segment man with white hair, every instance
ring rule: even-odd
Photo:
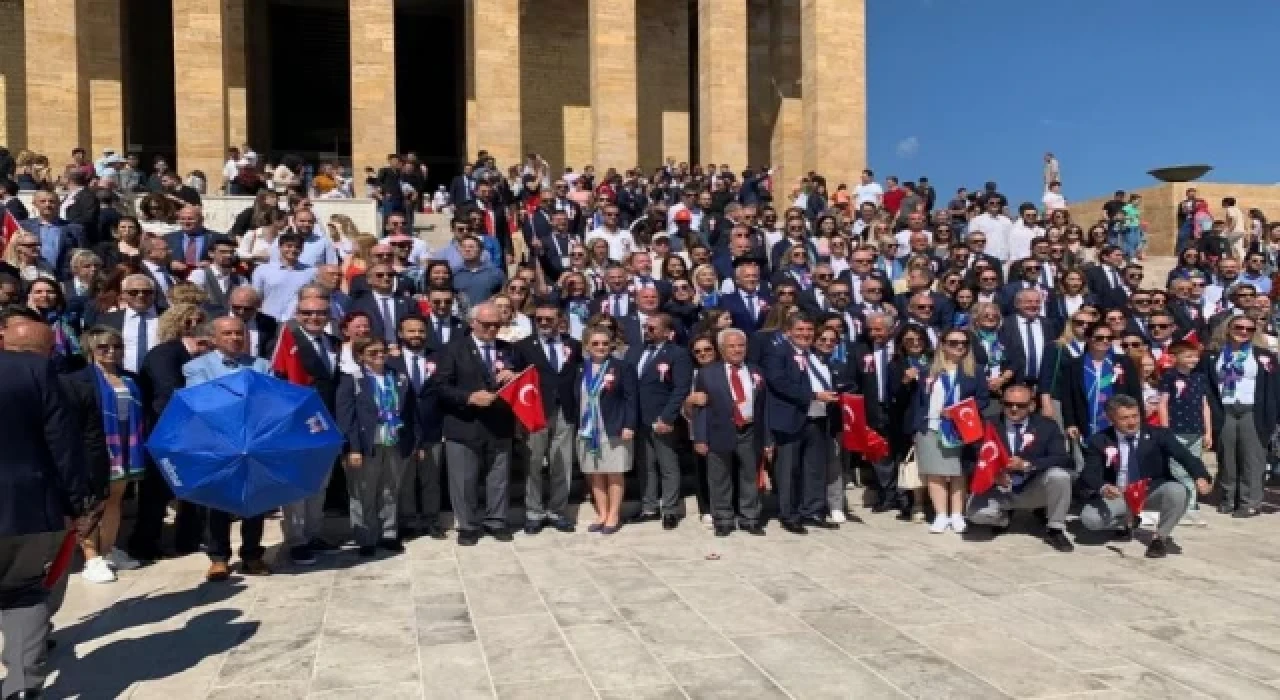
[[[155,308],[155,283],[145,274],[131,274],[122,281],[122,299],[126,308],[105,314],[99,319],[99,324],[113,328],[122,334],[124,341],[123,368],[131,372],[138,373],[148,350],[158,343],[158,315]]]
[[[692,436],[695,452],[707,458],[707,479],[715,537],[726,537],[737,527],[753,535],[763,535],[761,500],[757,483],[757,465],[760,454],[770,458],[774,449],[773,437],[768,428],[765,407],[766,392],[759,367],[746,363],[747,335],[739,329],[731,328],[719,331],[717,342],[722,360],[700,369],[693,390],[706,396],[705,405],[696,408],[693,415]],[[735,506],[740,519],[735,523]],[[736,505],[733,498],[736,485]]]

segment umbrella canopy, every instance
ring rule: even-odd
[[[262,373],[242,370],[210,382],[176,391],[145,445],[178,498],[248,518],[319,492],[345,440],[315,390],[293,385]]]

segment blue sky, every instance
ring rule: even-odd
[[[869,139],[870,158],[878,180],[893,173],[907,179],[927,175],[944,202],[961,184],[973,188],[992,178],[1013,201],[1038,200],[1043,152],[1054,151],[1062,165],[1065,196],[1071,201],[1155,183],[1145,171],[1164,165],[1206,163],[1216,167],[1205,180],[1250,183],[1280,183],[1280,127],[1276,119],[1280,96],[1274,89],[1280,58],[1273,34],[1280,21],[1280,0],[1223,0],[1212,4],[1190,0],[867,0]]]

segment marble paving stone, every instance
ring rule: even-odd
[[[598,693],[601,700],[685,700],[686,696],[679,686],[673,685],[661,685],[657,686],[648,686],[614,689],[600,689]]]
[[[894,627],[872,616],[860,611],[803,612],[797,617],[847,654],[856,657],[894,652],[910,651],[920,648],[919,644]]]
[[[523,573],[511,575],[498,575],[464,578],[466,594],[472,613],[477,619],[488,617],[501,617],[532,614],[545,611],[545,607],[537,590]]]
[[[668,670],[691,700],[769,700],[789,697],[786,693],[745,658],[738,656],[725,657],[666,663]]]
[[[207,696],[207,700],[302,700],[307,697],[307,682],[265,682],[214,688]]]
[[[239,685],[267,679],[286,681],[309,681],[317,651],[318,639],[285,639],[277,640],[250,641],[243,644],[229,654],[218,675],[216,685]]]
[[[493,698],[493,686],[486,664],[484,653],[479,642],[433,646],[429,653],[423,653],[420,657],[425,696],[429,698]]]
[[[1235,635],[1229,625],[1207,625],[1177,621],[1165,622],[1148,621],[1129,625],[1134,629],[1145,633],[1156,639],[1171,644],[1203,658],[1212,659],[1219,664],[1242,674],[1264,681],[1280,680],[1280,652],[1251,640]]]
[[[574,677],[582,674],[569,649],[561,638],[553,620],[548,614],[476,619],[477,631],[494,684],[500,684]]]
[[[726,638],[705,622],[683,602],[631,606],[618,606],[619,613],[656,657],[663,662],[688,660],[708,657],[734,655],[739,653]]]
[[[601,624],[620,621],[611,604],[593,584],[543,588],[539,591],[558,624],[563,628],[591,624]]]
[[[410,660],[402,659],[390,659],[385,663],[365,663],[334,666],[317,663],[310,687],[311,692],[355,688],[380,685],[420,684],[419,664],[417,658]]]
[[[935,653],[924,649],[912,651],[878,654],[862,657],[861,661],[903,693],[911,697],[924,699],[941,698],[983,700],[1008,697],[993,686]]]
[[[751,581],[752,585],[763,593],[784,609],[792,612],[823,611],[849,609],[853,607],[849,601],[819,585],[809,578],[798,573],[792,573],[779,576],[760,577]]]
[[[720,608],[741,608],[767,606],[773,607],[776,603],[761,591],[745,582],[734,581],[726,583],[711,585],[698,584],[678,586],[674,587],[680,598],[696,610],[701,611]]]
[[[571,648],[590,679],[595,688],[624,688],[637,686],[665,684],[671,681],[662,665],[655,659],[629,628],[620,624],[606,624],[573,627],[563,631]]]
[[[347,688],[335,689],[313,692],[307,695],[307,700],[366,700],[370,698],[377,698],[381,700],[421,700],[423,691],[420,683],[401,683],[389,683],[353,688]]]
[[[773,634],[802,631],[806,629],[805,625],[795,614],[781,608],[765,598],[763,603],[744,605],[737,607],[715,607],[698,610],[699,614],[724,635],[729,637],[760,634]]]
[[[899,698],[902,694],[861,663],[850,658],[836,647],[812,631],[782,635],[739,637],[732,640],[754,662],[795,697],[826,697]]]
[[[578,677],[535,682],[503,684],[496,687],[498,700],[549,700],[553,698],[557,700],[593,700],[598,696],[585,677]]]
[[[654,576],[650,575],[642,578],[596,578],[597,582],[608,600],[615,605],[644,605],[675,602],[677,598],[675,591]]]
[[[1118,691],[1130,693],[1137,697],[1148,698],[1155,700],[1175,700],[1210,697],[1203,694],[1166,676],[1139,665],[1127,662],[1124,666],[1090,672],[1089,675]]]

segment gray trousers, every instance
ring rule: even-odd
[[[283,518],[282,526],[286,547],[302,546],[319,537],[323,529],[324,517],[324,504],[327,490],[332,471],[330,470],[318,492],[300,501],[286,505],[282,509]]]
[[[1217,453],[1219,461],[1218,481],[1222,490],[1223,503],[1239,508],[1258,508],[1264,497],[1263,484],[1266,466],[1266,439],[1258,435],[1252,406],[1226,405],[1224,409],[1224,421],[1221,434],[1216,437]]]
[[[982,494],[974,494],[969,500],[967,517],[972,524],[1005,528],[1009,522],[1009,510],[1032,510],[1044,507],[1047,511],[1049,528],[1064,530],[1071,499],[1072,475],[1067,469],[1053,467],[1037,475],[1019,492],[1015,493],[998,488],[993,488]]]
[[[376,545],[380,539],[396,539],[398,526],[397,511],[404,460],[399,453],[399,447],[374,447],[374,454],[364,456],[360,467],[347,466],[345,470],[349,500],[349,511],[353,537],[356,544],[363,547]]]
[[[1066,433],[1066,427],[1063,418],[1063,410],[1061,401],[1057,399],[1051,399],[1054,412],[1054,421],[1062,431],[1067,444],[1067,449],[1072,458],[1075,468],[1075,474],[1079,475],[1083,468],[1084,463],[1082,450],[1079,441],[1071,439]]]
[[[25,690],[43,688],[47,673],[44,665],[51,614],[47,592],[42,585],[46,567],[52,562],[64,537],[64,531],[29,535],[0,537],[0,630],[4,640],[2,661],[8,670],[0,692],[3,698]]]
[[[834,438],[826,475],[826,498],[829,512],[846,510],[845,503],[845,465],[849,455],[841,447],[839,438]]]
[[[481,446],[473,446],[449,440],[444,443],[450,498],[458,530],[478,530],[482,525],[494,528],[505,528],[507,524],[509,473],[511,455],[511,439],[495,439]],[[482,475],[484,481],[485,507],[482,512],[479,506],[479,492]]]
[[[567,508],[573,464],[574,428],[568,422],[561,411],[557,410],[544,430],[531,434],[528,438],[529,458],[526,482],[525,498],[526,520],[539,521],[548,517],[564,516]],[[547,463],[548,490],[544,495],[543,468],[544,458]]]
[[[1185,468],[1175,460],[1169,460],[1170,473],[1188,490],[1188,503],[1187,512],[1198,511],[1198,494],[1195,484],[1195,480]],[[1198,435],[1179,434],[1174,437],[1197,458],[1202,457],[1204,436]]]
[[[441,500],[440,474],[444,455],[444,442],[440,442],[424,447],[425,457],[419,460],[416,453],[404,460],[404,467],[400,483],[398,515],[402,523],[420,527],[438,524]]]
[[[1182,517],[1186,509],[1188,495],[1184,486],[1176,481],[1167,481],[1148,494],[1144,509],[1157,511],[1160,517],[1157,532],[1162,538],[1170,535]],[[1107,499],[1098,495],[1083,507],[1080,516],[1081,525],[1090,530],[1112,530],[1123,526],[1129,513],[1123,497]]]
[[[642,513],[660,513],[664,515],[677,515],[680,505],[681,472],[678,457],[675,451],[675,432],[660,435],[653,432],[649,425],[638,428],[635,443],[636,454],[635,461],[643,480]]]
[[[754,426],[747,426],[737,434],[735,445],[731,451],[723,452],[709,451],[707,457],[707,478],[712,518],[716,526],[733,526],[735,522],[735,506],[734,495],[735,483],[737,490],[737,513],[741,515],[740,527],[751,527],[760,523],[762,507],[757,482],[757,464],[761,456],[756,447]]]

